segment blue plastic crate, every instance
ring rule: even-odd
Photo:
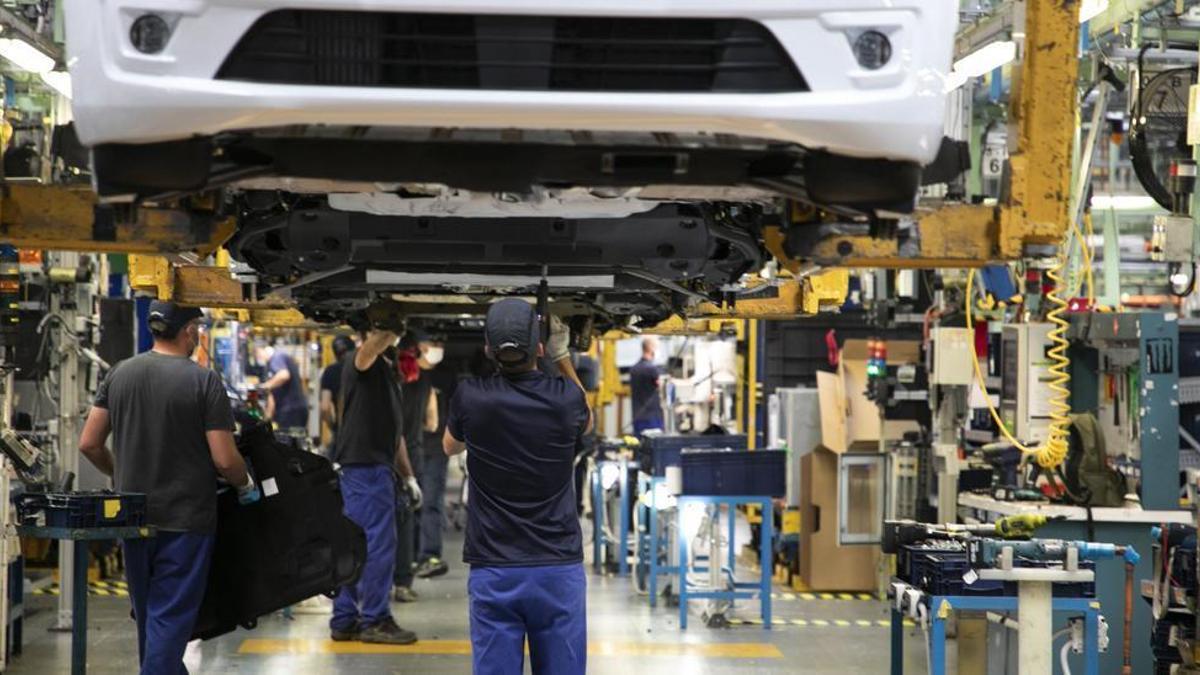
[[[743,451],[748,448],[747,436],[743,434],[733,434],[729,435],[662,435],[646,436],[641,439],[641,449],[639,453],[639,460],[642,467],[653,467],[653,475],[660,477],[665,476],[666,466],[680,466],[680,453],[685,448],[710,449],[726,448]]]
[[[781,450],[734,451],[726,450],[700,450],[688,448],[681,452],[682,486],[684,495],[741,496],[786,496],[786,463],[787,451]]]
[[[142,526],[145,522],[146,495],[138,493],[118,493],[106,490],[91,492],[54,493],[29,493],[22,495],[19,507],[22,522],[50,527],[77,528]]]

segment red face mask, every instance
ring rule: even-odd
[[[402,382],[406,384],[412,383],[418,380],[420,375],[420,370],[418,362],[418,358],[416,350],[403,350],[398,353],[397,365],[398,371]]]

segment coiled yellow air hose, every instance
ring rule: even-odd
[[[1055,325],[1047,336],[1053,345],[1046,355],[1054,362],[1049,369],[1051,376],[1048,385],[1052,393],[1050,399],[1050,422],[1047,438],[1036,447],[1028,447],[1016,439],[1004,423],[991,401],[977,354],[972,349],[974,369],[978,385],[983,393],[991,416],[1003,436],[1023,453],[1033,455],[1038,464],[1047,469],[1056,467],[1065,460],[1068,449],[1070,420],[1069,389],[1070,376],[1068,369],[1070,361],[1066,354],[1069,344],[1064,336],[1069,325],[1063,316],[1068,302],[1058,296],[1062,282],[1061,275],[1067,261],[1060,248],[1055,265],[1047,274],[1054,286],[1045,296],[1054,307],[1047,315],[1048,320]],[[968,327],[974,328],[972,308],[973,304],[973,287],[976,271],[972,269],[968,272],[966,288],[966,318]]]

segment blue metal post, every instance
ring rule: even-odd
[[[728,568],[732,576],[736,567],[736,549],[735,545],[736,537],[736,507],[730,503],[727,507],[728,533]],[[720,507],[718,506],[717,514],[719,515]]]
[[[599,465],[592,471],[592,508],[594,532],[593,537],[594,558],[593,562],[594,570],[598,572],[601,570],[602,562],[603,526],[603,504],[602,491],[599,473]]]
[[[943,619],[939,618],[937,609],[943,600],[940,596],[930,597],[930,617],[931,623],[930,638],[930,658],[929,669],[930,675],[945,675],[945,624]]]
[[[650,608],[655,608],[657,603],[659,567],[658,563],[659,551],[658,514],[657,495],[657,479],[651,478],[650,483],[650,507],[649,511],[650,529],[649,556],[648,583]]]
[[[891,675],[903,675],[904,668],[903,657],[903,615],[893,606],[890,613],[891,617],[890,629],[891,637]]]
[[[676,535],[678,542],[678,551],[679,557],[678,564],[678,589],[680,612],[680,629],[687,629],[688,599],[688,585],[687,581],[688,563],[688,542],[683,526],[685,501],[681,498],[678,502],[676,516]]]
[[[770,629],[772,625],[772,599],[771,595],[772,569],[773,517],[768,517],[768,512],[772,507],[771,498],[763,498],[762,503],[760,535],[761,554],[760,561],[761,585],[761,593],[760,600],[765,628]],[[732,514],[733,508],[731,504],[730,509]]]
[[[628,554],[628,544],[630,524],[630,502],[627,459],[622,458],[617,465],[620,470],[619,484],[620,492],[619,537],[616,548],[618,559],[618,574],[623,577],[629,575]]]
[[[1099,675],[1099,632],[1098,628],[1099,620],[1099,610],[1089,604],[1089,608],[1085,615],[1085,649],[1084,654],[1086,675]]]
[[[86,672],[87,636],[88,568],[89,554],[88,541],[76,541],[74,548],[73,613],[72,617],[71,662],[71,675],[82,675]]]

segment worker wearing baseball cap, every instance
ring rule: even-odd
[[[217,523],[218,477],[234,487],[242,504],[255,502],[262,496],[234,443],[234,417],[223,382],[216,372],[202,368],[190,359],[199,342],[201,310],[155,300],[150,307],[147,325],[155,340],[152,350],[121,362],[110,371],[100,385],[80,438],[80,451],[103,473],[113,478],[116,491],[147,494],[146,523],[157,527],[157,536],[124,542],[126,573],[138,631],[141,673],[186,673],[181,661],[204,595]],[[111,432],[112,451],[105,445]]]
[[[447,456],[468,450],[469,496],[464,562],[471,566],[468,583],[474,673],[516,675],[522,672],[526,639],[533,673],[582,674],[586,669],[586,582],[583,568],[582,536],[575,508],[573,462],[577,439],[591,427],[591,414],[568,352],[569,330],[553,317],[548,341],[542,344],[539,318],[533,306],[518,299],[503,299],[490,307],[486,320],[486,352],[498,365],[498,375],[461,381],[452,398],[442,446]],[[539,356],[554,363],[559,375],[549,376],[537,368]]]

